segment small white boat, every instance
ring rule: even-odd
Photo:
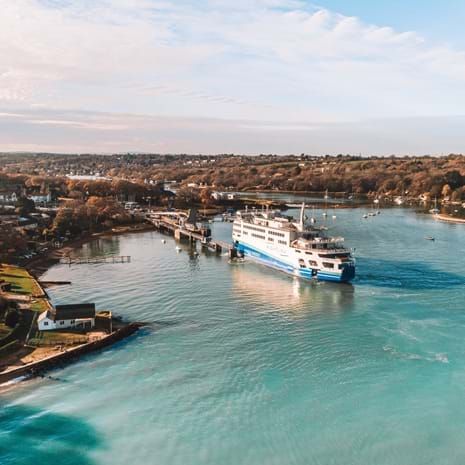
[[[337,219],[337,217],[338,216],[334,215],[333,214],[332,219],[336,220],[334,219]]]
[[[176,246],[175,250],[177,251],[175,252],[179,252],[178,253],[182,251],[181,247],[177,246]]]
[[[163,239],[160,241],[164,244],[166,244],[166,240],[164,239]]]
[[[368,215],[366,214],[364,214],[362,218],[366,219],[367,217],[368,219]]]
[[[426,236],[425,239],[431,241],[435,241],[435,238],[431,236]]]

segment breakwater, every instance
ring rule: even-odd
[[[102,338],[73,348],[65,349],[63,351],[40,360],[23,366],[10,369],[4,372],[0,373],[0,385],[20,377],[29,376],[35,376],[43,373],[48,370],[59,367],[89,353],[100,350],[128,337],[140,329],[144,325],[141,323],[130,323]]]

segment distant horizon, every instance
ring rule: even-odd
[[[66,156],[122,156],[126,155],[176,157],[180,156],[193,157],[295,157],[297,158],[302,157],[323,158],[328,157],[332,158],[343,157],[372,158],[421,158],[425,157],[438,158],[444,158],[452,156],[456,156],[463,157],[465,154],[456,152],[432,154],[424,153],[426,154],[402,154],[396,153],[383,155],[356,153],[322,153],[318,154],[310,153],[221,153],[188,153],[182,152],[172,153],[136,151],[108,152],[98,152],[94,151],[84,152],[65,152],[35,151],[9,150],[11,151],[0,151],[0,155],[46,155],[57,156],[61,155]]]

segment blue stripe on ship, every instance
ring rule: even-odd
[[[251,246],[239,242],[236,246],[238,250],[247,255],[266,265],[287,273],[293,275],[297,275],[305,279],[311,279],[315,278],[311,269],[297,269],[283,261],[269,255]],[[325,271],[318,271],[316,276],[319,280],[337,282],[349,282],[355,275],[355,267],[352,265],[345,267],[342,271],[342,273],[333,273]]]

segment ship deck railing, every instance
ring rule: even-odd
[[[291,248],[292,247],[298,250],[315,252],[316,253],[324,253],[328,254],[341,253],[350,253],[350,249],[342,247],[338,248],[316,248],[301,246],[291,244]]]

